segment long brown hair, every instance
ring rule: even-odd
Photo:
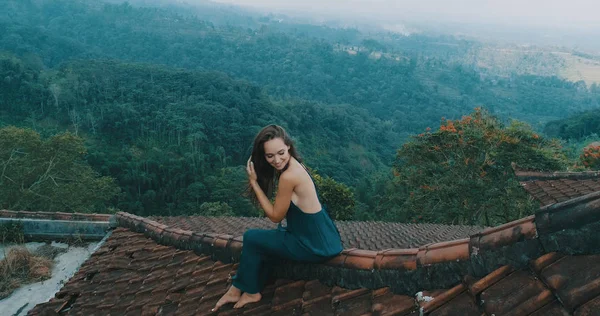
[[[257,175],[257,181],[259,185],[268,198],[272,198],[274,192],[277,175],[274,168],[268,163],[265,157],[264,145],[267,141],[278,138],[282,139],[286,146],[290,147],[288,151],[292,157],[301,162],[301,158],[297,152],[293,142],[291,138],[281,126],[272,124],[264,127],[256,136],[254,140],[251,158]],[[258,206],[258,202],[254,193],[251,187],[249,187],[248,192]]]

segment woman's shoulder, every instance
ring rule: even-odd
[[[301,178],[302,174],[306,172],[300,164],[299,162],[295,162],[290,164],[290,165],[286,170],[282,172],[280,176],[280,180],[298,182]]]

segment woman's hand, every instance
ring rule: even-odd
[[[247,166],[246,169],[248,176],[249,181],[252,183],[257,181],[257,175],[254,168],[253,162],[251,161],[252,157],[251,155],[247,162]]]

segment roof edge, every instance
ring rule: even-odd
[[[347,269],[362,270],[416,270],[418,266],[424,266],[447,261],[467,260],[469,256],[469,238],[428,244],[416,248],[401,249],[397,248],[386,249],[377,251],[353,248],[344,249],[339,255],[324,263],[325,265]],[[227,253],[229,258],[218,258],[221,260],[237,262],[241,253],[243,237],[223,234],[197,232],[170,227],[153,220],[124,212],[118,212],[116,216],[118,226],[125,227],[144,234],[159,242],[189,250],[198,250],[205,254],[222,254]]]
[[[593,171],[571,172],[559,172],[561,171],[551,172],[530,171],[514,169],[516,178],[521,182],[541,180],[554,180],[565,179],[580,180],[591,179],[600,177],[600,171]]]
[[[587,179],[596,178],[600,177],[600,171],[581,171],[577,172],[571,171],[547,171],[547,172],[535,170],[529,170],[521,168],[515,162],[511,163],[511,167],[514,173],[518,180],[522,182],[540,180],[552,180],[565,179],[582,180]]]
[[[540,209],[536,214],[495,227],[488,228],[463,239],[427,244],[417,248],[401,249],[387,249],[376,251],[355,248],[345,249],[337,256],[322,264],[310,265],[299,263],[286,264],[282,271],[275,271],[281,276],[311,278],[317,277],[325,282],[349,288],[358,287],[378,288],[389,287],[396,293],[413,295],[417,290],[453,287],[463,282],[462,277],[467,274],[476,277],[483,277],[505,265],[520,268],[528,266],[532,261],[547,253],[556,252],[563,254],[600,254],[600,234],[595,233],[600,229],[600,191]],[[124,212],[119,212],[115,215],[103,214],[32,212],[20,212],[1,210],[0,217],[17,218],[92,221],[110,221],[113,227],[120,226],[145,235],[158,243],[184,250],[191,250],[198,254],[210,255],[213,259],[228,263],[239,262],[243,243],[243,236],[197,232],[171,227],[153,220]]]
[[[288,263],[278,273],[289,278],[308,278],[317,276],[326,282],[349,288],[365,287],[376,288],[389,286],[394,292],[411,295],[421,289],[449,288],[463,282],[462,276],[469,274],[475,277],[483,277],[505,265],[510,265],[515,268],[527,267],[533,260],[547,253],[556,251],[568,254],[591,254],[600,253],[600,236],[594,233],[600,226],[600,193],[594,193],[555,206],[543,208],[534,215],[495,227],[485,229],[467,238],[424,245],[418,248],[402,249],[388,249],[376,251],[352,248],[343,250],[339,255],[320,265],[308,265],[300,263]],[[159,243],[209,256],[224,262],[239,262],[243,243],[243,236],[197,232],[174,228],[146,218],[119,211],[116,215],[118,225],[146,235]]]
[[[553,213],[567,208],[571,208],[580,204],[584,204],[593,200],[600,198],[600,191],[594,192],[581,196],[564,201],[549,205],[541,207],[535,214],[548,213]]]
[[[543,207],[536,213],[535,224],[539,232],[546,234],[551,234],[562,230],[579,228],[587,224],[600,221],[600,212],[597,210],[600,209],[600,192],[595,192],[566,201]]]
[[[24,211],[20,211],[0,210],[0,218],[30,219],[62,220],[71,221],[80,221],[103,222],[109,222],[114,215],[115,214],[87,213],[77,213],[55,212],[42,212]]]

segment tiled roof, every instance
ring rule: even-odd
[[[289,262],[276,268],[272,282],[265,290],[263,301],[235,311],[228,306],[220,311],[222,315],[254,314],[285,315],[293,314],[336,315],[565,315],[599,315],[600,305],[600,228],[600,192],[588,195],[540,209],[535,215],[497,227],[487,229],[463,239],[423,245],[417,248],[379,250],[347,249],[339,256],[323,264],[313,265]],[[120,226],[106,242],[50,302],[38,305],[30,314],[37,315],[61,311],[68,314],[200,315],[206,313],[227,289],[229,277],[236,270],[243,239],[230,235],[184,230],[126,213],[117,213],[117,220]]]
[[[375,289],[359,288],[354,290],[323,284],[318,279],[306,280],[273,279],[262,293],[263,299],[240,310],[234,310],[230,304],[220,310],[220,315],[339,315],[415,315],[422,310],[425,315],[573,315],[596,315],[600,305],[600,288],[595,282],[600,276],[599,255],[565,256],[552,252],[532,261],[531,269],[516,270],[506,265],[478,280],[466,277],[463,282],[447,290],[424,291],[421,296],[434,298],[427,302],[408,295],[394,294],[389,287]],[[211,309],[230,284],[230,277],[237,270],[237,264],[215,261],[209,256],[161,245],[139,233],[132,232],[124,228],[118,228],[101,248],[84,264],[73,278],[47,303],[37,305],[28,315],[64,314],[71,315],[209,315]]]
[[[550,205],[595,192],[600,191],[600,172],[542,172],[515,170],[515,174],[526,191],[543,206]]]
[[[77,273],[56,295],[54,299],[45,304],[38,305],[29,315],[44,315],[49,312],[70,315],[82,314],[87,315],[99,314],[104,315],[207,315],[227,289],[231,277],[238,265],[212,260],[210,256],[196,254],[192,251],[182,251],[172,247],[159,245],[142,234],[119,227],[106,242],[80,269]],[[296,315],[302,313],[311,313],[315,315],[332,314],[355,314],[360,310],[366,312],[375,308],[381,311],[410,311],[415,309],[412,297],[392,294],[388,289],[373,290],[361,289],[353,291],[325,285],[316,280],[300,281],[278,279],[271,281],[263,292],[263,301],[246,306],[242,312],[249,315]],[[224,315],[240,314],[228,304],[219,311]]]
[[[413,224],[382,222],[337,221],[336,224],[342,238],[342,242],[345,248],[355,248],[367,250],[380,250],[392,248],[413,248],[432,243],[465,238],[474,233],[481,231],[484,227],[432,224]],[[242,236],[247,229],[252,228],[272,229],[278,226],[266,218],[233,217],[179,216],[177,217],[151,217],[149,218],[170,227],[197,232],[225,234],[235,236]]]

